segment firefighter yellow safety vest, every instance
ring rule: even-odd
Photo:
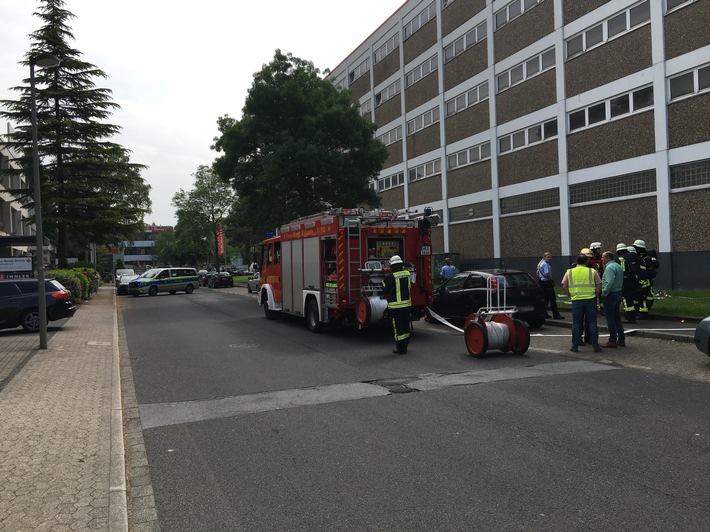
[[[402,271],[392,272],[395,280],[396,294],[396,301],[392,301],[388,302],[388,307],[392,309],[411,307],[411,279],[410,272],[406,270],[400,270]]]
[[[579,265],[567,271],[568,283],[568,290],[573,301],[579,300],[592,299],[596,299],[596,288],[594,274],[594,269]]]

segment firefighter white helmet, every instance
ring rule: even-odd
[[[627,245],[623,243],[619,243],[618,245],[617,243],[616,250],[617,252],[622,251],[627,251]]]
[[[628,246],[627,249],[628,252],[632,253],[636,253],[636,248],[633,246]]]
[[[633,244],[634,247],[639,248],[644,248],[645,250],[646,246],[645,241],[638,239]]]
[[[398,264],[402,264],[403,262],[400,256],[396,255],[393,255],[389,260],[389,264],[392,265]]]
[[[592,242],[589,247],[591,250],[600,249],[601,249],[602,245],[602,243],[600,242]]]

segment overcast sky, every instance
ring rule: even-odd
[[[153,212],[145,220],[160,225],[174,225],[176,221],[171,199],[178,190],[192,189],[193,175],[199,165],[210,165],[217,155],[209,148],[217,134],[216,120],[224,114],[240,119],[245,96],[253,81],[253,74],[272,59],[277,48],[313,62],[321,71],[334,68],[403,4],[405,0],[278,0],[262,1],[228,0],[66,0],[65,8],[76,16],[68,22],[75,39],[68,44],[83,54],[81,58],[103,70],[110,78],[94,80],[97,86],[113,90],[113,101],[122,107],[107,122],[120,126],[123,133],[111,139],[132,151],[131,161],[150,166],[142,175],[152,187]],[[0,99],[17,99],[17,93],[7,90],[29,76],[28,69],[18,65],[29,48],[29,34],[41,27],[41,19],[32,15],[40,4],[39,0],[0,0]],[[3,120],[1,132],[6,133],[6,124]]]

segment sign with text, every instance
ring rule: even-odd
[[[32,272],[32,257],[15,257],[13,258],[0,258],[0,272],[26,272],[24,271]]]

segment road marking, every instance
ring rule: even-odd
[[[231,417],[298,407],[385,396],[393,394],[387,386],[392,386],[392,379],[380,381],[349,383],[251,394],[211,400],[149,404],[139,406],[142,429],[148,429],[227,417]],[[398,385],[419,391],[427,391],[462,385],[469,385],[510,380],[613,370],[618,368],[593,362],[580,360],[479,371],[471,371],[452,374],[429,374],[397,379]]]

